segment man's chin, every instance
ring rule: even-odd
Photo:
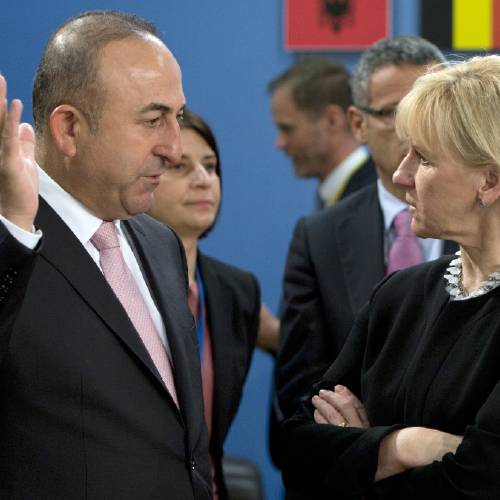
[[[132,200],[130,202],[123,205],[124,212],[126,216],[121,218],[130,218],[137,215],[148,212],[152,208],[154,200],[153,192],[148,194],[149,195],[145,195],[138,199]]]
[[[294,164],[294,172],[296,177],[303,178],[311,178],[316,176],[311,172],[311,169],[306,166]]]

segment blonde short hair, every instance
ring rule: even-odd
[[[412,89],[399,104],[396,119],[396,131],[401,138],[408,139],[421,148],[424,155],[442,154],[447,155],[469,167],[500,166],[500,56],[494,55],[481,57],[474,57],[466,61],[446,66],[442,65],[434,66],[424,75],[417,79]]]

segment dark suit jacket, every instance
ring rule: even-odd
[[[340,200],[366,187],[375,183],[377,179],[375,164],[370,156],[366,161],[351,177],[348,181],[343,191],[340,196]],[[272,459],[274,464],[280,468],[280,461],[279,424],[283,417],[281,408],[279,406],[275,385],[273,392],[269,423],[269,446]],[[277,373],[276,377],[279,377],[278,371],[281,371],[279,366],[277,366]],[[324,209],[323,202],[317,208]],[[318,202],[321,201],[318,195]],[[281,306],[283,308],[283,300]],[[280,333],[280,337],[284,334]],[[318,374],[321,375],[321,370]]]
[[[18,244],[0,223],[0,399],[0,498],[29,500],[116,499],[207,499],[211,498],[207,432],[203,415],[200,370],[193,320],[187,305],[187,278],[183,249],[176,235],[147,216],[139,216],[122,224],[133,245],[165,325],[173,360],[174,375],[181,411],[177,409],[124,310],[96,265],[70,230],[42,199],[36,223],[44,234],[40,250],[33,252]]]
[[[250,365],[258,331],[260,306],[260,291],[256,278],[251,274],[200,253],[198,261],[206,295],[207,318],[211,336],[214,367],[214,397],[212,431],[210,449],[216,471],[216,480],[221,500],[227,497],[222,472],[223,444],[240,403],[244,384]]]
[[[351,176],[346,183],[342,192],[340,193],[339,200],[348,196],[370,184],[376,182],[377,176],[375,165],[371,157],[369,157]],[[327,206],[331,206],[332,204],[328,202],[324,203],[317,193],[317,209],[322,209]]]
[[[287,449],[284,476],[291,486],[305,489],[307,499],[316,498],[311,492],[319,484],[327,491],[329,499],[402,500],[447,499],[500,499],[500,365],[497,360],[500,349],[500,287],[484,295],[463,301],[450,301],[443,276],[452,257],[448,256],[391,274],[374,292],[367,307],[363,307],[341,352],[314,391],[343,383],[362,399],[371,425],[368,429],[313,424],[312,404],[304,404],[297,414],[285,424]],[[421,426],[463,436],[463,442],[454,453],[447,453],[441,459],[374,483],[373,479],[377,466],[380,441],[390,432],[405,426]]]
[[[342,192],[341,199],[342,199],[377,181],[377,174],[374,162],[370,156],[366,161],[351,177],[345,187],[344,191]]]
[[[354,322],[355,316],[368,299],[373,288],[384,276],[385,270],[384,260],[383,217],[377,194],[377,184],[372,184],[338,203],[332,207],[302,219],[298,223],[290,246],[284,279],[284,296],[281,319],[280,344],[276,373],[276,384],[280,407],[285,417],[290,417],[298,407],[301,399],[308,394],[313,383],[319,379],[337,356]],[[444,253],[454,252],[457,248],[455,244],[446,241]]]

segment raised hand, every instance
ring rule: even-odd
[[[313,397],[312,402],[315,408],[314,417],[316,423],[325,424],[331,424],[344,427],[368,428],[370,425],[363,403],[346,387],[341,385],[336,385],[334,391],[325,390],[321,390],[318,395]]]
[[[7,104],[7,84],[5,78],[0,74],[0,214],[13,223],[25,230],[31,231],[38,208],[38,177],[34,158],[35,142],[35,135],[31,126],[25,123],[21,124],[22,104],[18,99],[13,100],[9,110]]]

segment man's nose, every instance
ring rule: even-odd
[[[182,155],[182,149],[180,127],[176,119],[175,121],[168,126],[161,135],[154,154],[156,154],[162,157],[171,164],[177,164],[181,161]]]
[[[281,150],[285,148],[286,142],[284,138],[284,136],[280,131],[277,135],[275,143],[275,146],[276,148]]]

